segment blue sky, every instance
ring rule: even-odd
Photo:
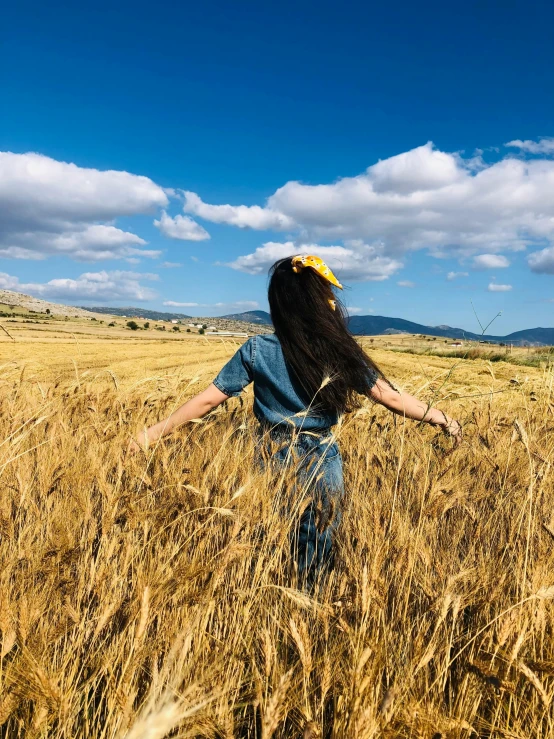
[[[137,305],[172,310],[207,316],[266,305],[266,268],[274,258],[306,250],[322,254],[348,287],[344,297],[353,312],[397,316],[427,323],[477,328],[471,301],[484,321],[501,310],[497,333],[554,324],[554,6],[549,2],[391,4],[300,2],[171,4],[109,3],[18,3],[4,11],[0,122],[0,286],[74,304]]]

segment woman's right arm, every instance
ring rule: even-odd
[[[462,428],[458,421],[439,410],[426,404],[412,395],[394,390],[385,380],[378,379],[370,393],[373,400],[395,413],[411,419],[428,423],[442,428],[452,438],[457,446],[461,442]]]
[[[167,418],[140,432],[135,440],[131,440],[127,452],[133,454],[142,449],[146,450],[161,438],[171,433],[179,426],[188,421],[201,418],[226,400],[228,396],[223,393],[212,383],[209,387],[186,402]]]

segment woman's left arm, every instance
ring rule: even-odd
[[[426,404],[412,395],[394,390],[385,380],[378,379],[371,391],[371,396],[374,400],[395,413],[411,419],[428,423],[432,425],[441,427],[452,438],[457,446],[461,442],[462,434],[462,428],[458,421],[450,417],[442,411]]]
[[[212,383],[207,389],[193,397],[182,405],[167,418],[140,432],[137,436],[136,440],[132,440],[129,445],[128,452],[134,453],[142,449],[146,449],[163,437],[169,434],[179,426],[188,421],[201,418],[229,398]]]

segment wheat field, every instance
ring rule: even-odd
[[[554,736],[554,434],[554,377],[553,370],[404,354],[377,348],[371,353],[393,382],[464,421],[464,443],[456,451],[434,430],[394,416],[367,401],[336,428],[344,459],[347,492],[334,572],[311,595],[296,589],[287,544],[294,518],[310,491],[295,491],[290,477],[274,478],[257,470],[251,389],[197,423],[188,424],[145,455],[124,459],[125,440],[203,388],[237,347],[230,340],[84,340],[3,340],[0,352],[0,736],[10,739],[161,739],[167,737],[336,739],[494,737],[516,739]]]

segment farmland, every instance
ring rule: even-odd
[[[168,413],[209,382],[239,344],[234,339],[130,330],[81,318],[47,322],[5,321],[0,353],[0,736],[69,738],[218,737],[366,739],[372,737],[548,737],[554,734],[554,515],[554,375],[548,362],[535,366],[425,354],[426,338],[376,337],[361,340],[393,383],[461,419],[465,438],[458,450],[434,430],[396,417],[366,400],[335,429],[344,459],[347,492],[334,572],[313,594],[297,591],[286,544],[300,500],[287,476],[276,480],[257,469],[250,390],[141,455],[125,459],[126,442],[137,430]]]

